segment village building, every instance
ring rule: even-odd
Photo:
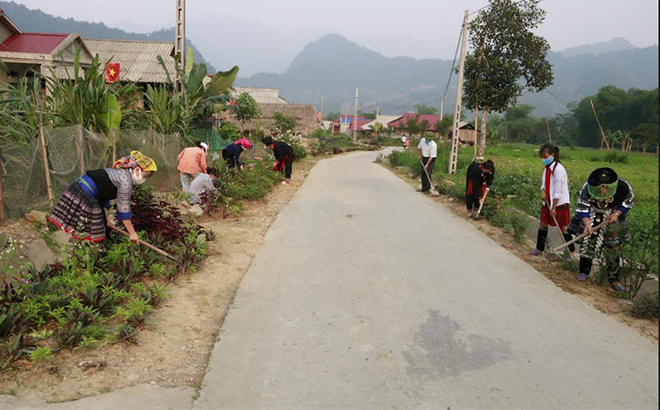
[[[404,130],[407,126],[408,122],[412,119],[416,119],[418,124],[422,124],[425,120],[428,127],[422,132],[429,132],[433,133],[434,137],[438,137],[439,134],[437,129],[437,125],[441,118],[437,115],[423,114],[419,114],[407,112],[393,120],[388,123],[388,128],[392,128],[400,130]]]
[[[0,59],[2,63],[0,69],[0,82],[12,84],[16,84],[22,78],[32,78],[39,75],[48,76],[63,66],[73,66],[76,54],[80,50],[80,67],[85,68],[89,67],[92,61],[92,55],[80,36],[76,34],[30,33],[22,32],[0,8]]]
[[[460,143],[467,144],[471,145],[475,143],[477,136],[477,131],[472,123],[461,121],[459,124],[458,138]],[[447,138],[451,139],[453,128],[453,124],[449,129],[446,136]]]

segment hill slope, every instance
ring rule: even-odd
[[[320,104],[321,94],[325,97],[325,111],[340,110],[345,114],[353,111],[355,87],[359,86],[360,110],[374,110],[378,105],[383,113],[397,114],[407,110],[412,111],[415,104],[427,103],[436,107],[439,103],[439,96],[444,93],[452,61],[435,59],[417,60],[406,57],[389,58],[360,46],[335,33],[309,43],[297,56],[284,74],[260,73],[250,77],[237,79],[237,86],[276,87],[284,97],[293,102]],[[549,91],[567,103],[594,93],[602,86],[610,84],[626,89],[633,87],[647,89],[658,87],[658,46],[648,48],[624,50],[597,55],[583,54],[573,57],[566,57],[558,53],[551,52],[548,57],[554,67],[555,82]],[[536,107],[535,115],[547,116],[566,111],[566,106],[547,91],[537,94],[525,93],[520,101]],[[444,104],[446,114],[452,109],[455,99],[457,77],[453,75]]]
[[[92,23],[52,16],[40,10],[33,10],[14,2],[0,1],[0,7],[22,31],[31,32],[64,33],[78,33],[83,37],[105,39],[132,40],[151,41],[174,42],[174,28],[164,29],[147,34],[135,33],[130,33],[120,29],[109,27],[102,23]],[[206,64],[210,72],[215,72],[215,68],[207,62],[192,42],[188,39],[186,44],[192,46],[195,60],[197,62]]]

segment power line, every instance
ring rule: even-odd
[[[461,42],[463,30],[463,25],[461,25],[461,29],[460,30],[454,57],[450,71],[447,83],[445,90],[443,94],[443,98],[446,96],[450,83],[452,75],[453,75],[456,61],[458,54]]]
[[[570,104],[565,101],[558,97],[549,90],[547,89],[544,90],[556,99],[561,102],[567,106]]]

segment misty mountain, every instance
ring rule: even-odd
[[[605,53],[634,49],[634,45],[624,38],[620,37],[616,37],[611,40],[604,42],[567,48],[559,52],[563,57],[572,57],[584,54],[590,54],[594,56]]]
[[[355,99],[355,87],[359,85],[359,109],[365,111],[379,108],[383,114],[397,114],[406,111],[414,111],[414,104],[424,103],[435,106],[439,106],[439,96],[444,93],[452,64],[452,60],[430,59],[418,60],[406,57],[390,58],[360,46],[337,34],[331,34],[310,43],[298,54],[283,74],[260,73],[247,78],[237,78],[236,86],[277,87],[282,96],[291,102],[315,104],[320,109],[320,96],[324,96],[326,114],[331,110],[352,113]],[[626,89],[633,87],[647,89],[658,87],[658,45],[646,48],[623,50],[596,55],[588,54],[566,57],[559,53],[551,52],[548,57],[554,68],[555,82],[548,90],[537,94],[524,93],[519,102],[536,106],[535,116],[550,116],[568,111],[565,102],[577,101],[587,95],[594,94],[602,86],[611,84]],[[456,76],[453,75],[444,102],[444,113],[452,111],[456,93]]]
[[[86,38],[146,41],[174,42],[175,34],[173,27],[144,34],[140,33],[131,33],[120,29],[108,27],[103,23],[94,23],[79,21],[70,18],[66,19],[50,15],[39,10],[33,10],[14,2],[0,1],[0,7],[21,30],[27,32],[68,33],[76,33]],[[188,38],[186,44],[192,46],[195,62],[206,64],[210,73],[216,72],[215,68],[207,62],[199,51]]]

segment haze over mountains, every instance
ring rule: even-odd
[[[414,111],[414,105],[421,103],[438,106],[440,95],[444,93],[453,60],[438,59],[415,59],[407,57],[387,57],[352,42],[338,34],[329,34],[307,44],[296,56],[283,73],[261,73],[237,79],[236,86],[274,87],[279,89],[282,96],[291,102],[314,104],[320,109],[320,99],[324,95],[326,113],[332,110],[348,114],[353,112],[356,84],[360,89],[360,110],[369,111],[379,108],[383,114],[397,114],[407,111]],[[614,38],[608,42],[574,47],[558,52],[551,52],[549,58],[554,67],[554,85],[539,94],[525,93],[519,102],[536,106],[536,116],[549,116],[567,111],[566,104],[596,92],[602,86],[611,84],[626,89],[633,87],[647,89],[658,87],[658,45],[637,49],[624,38]],[[12,2],[0,1],[0,6],[24,31],[65,32],[76,32],[85,37],[161,41],[173,41],[173,29],[165,29],[146,34],[130,33],[98,23],[83,22],[51,16],[38,10],[32,10]],[[444,102],[444,112],[448,114],[453,108],[456,90],[456,76],[452,76]],[[231,66],[220,58],[222,47],[213,50],[211,61],[221,68]],[[279,46],[274,42],[263,39],[270,49]],[[196,62],[204,61],[202,55],[196,50]],[[254,43],[255,39],[246,39],[248,45]],[[309,38],[315,38],[311,32]],[[239,40],[228,40],[235,43]]]

